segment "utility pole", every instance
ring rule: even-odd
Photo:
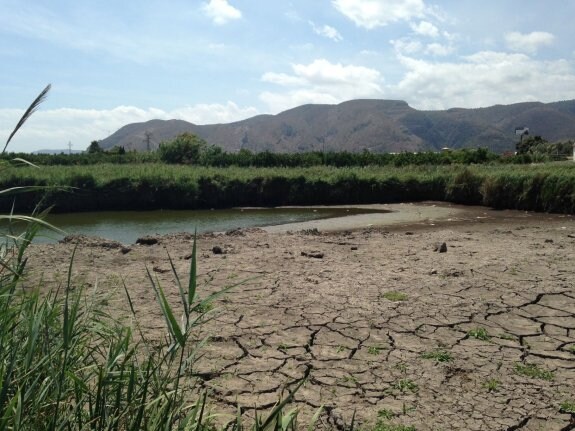
[[[151,150],[151,141],[152,133],[148,131],[145,131],[145,137],[144,141],[146,144],[147,152],[150,152]]]

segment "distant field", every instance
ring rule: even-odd
[[[25,186],[39,186],[46,187],[33,193],[4,195],[0,200],[0,210],[9,212],[15,199],[17,210],[32,210],[41,197],[45,206],[54,206],[53,211],[66,212],[96,210],[156,209],[161,208],[180,209],[221,208],[239,206],[270,206],[293,205],[386,203],[408,201],[436,200],[467,204],[478,204],[501,208],[568,213],[575,213],[575,162],[556,162],[536,165],[468,165],[385,167],[356,167],[340,168],[321,166],[306,168],[215,168],[147,163],[126,165],[104,164],[83,166],[4,167],[0,179],[0,189]]]

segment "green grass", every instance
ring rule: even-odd
[[[385,420],[380,418],[374,427],[367,429],[370,431],[417,431],[415,427],[406,425],[398,424],[392,424]]]
[[[470,165],[383,167],[374,166],[341,168],[322,166],[303,168],[220,168],[149,163],[123,165],[101,164],[86,166],[47,166],[37,169],[30,167],[6,167],[0,180],[0,189],[23,186],[46,186],[69,187],[65,190],[51,190],[46,198],[46,204],[53,204],[58,211],[109,209],[187,208],[191,209],[259,205],[293,205],[375,203],[427,200],[436,200],[470,204],[479,204],[500,208],[575,213],[575,164],[555,162],[532,165]],[[33,208],[46,191],[39,190],[18,200],[22,209]],[[8,210],[9,203],[5,203],[4,210]]]
[[[383,349],[382,347],[376,346],[369,346],[367,350],[368,353],[372,355],[379,355]]]
[[[575,414],[575,402],[568,400],[569,401],[565,401],[560,404],[560,412],[562,413]]]
[[[180,429],[213,430],[214,416],[205,409],[209,401],[193,375],[192,369],[202,347],[210,339],[196,340],[191,334],[196,333],[213,301],[226,292],[228,288],[201,299],[196,293],[203,287],[196,284],[196,247],[194,242],[188,278],[181,277],[172,266],[174,279],[179,290],[181,310],[176,310],[169,304],[159,281],[148,271],[149,282],[163,315],[168,335],[164,345],[149,341],[137,322],[137,315],[126,286],[116,286],[126,292],[126,307],[131,310],[135,325],[127,327],[108,312],[108,298],[94,290],[89,292],[73,278],[74,266],[72,257],[67,278],[57,291],[45,290],[41,284],[34,290],[20,288],[26,268],[26,249],[38,226],[33,221],[19,239],[3,238],[3,245],[0,249],[0,397],[0,429],[41,430],[72,429],[107,430],[111,429],[132,430]],[[284,411],[285,406],[293,398],[291,393],[266,415],[260,416],[253,425],[242,424],[240,415],[232,420],[234,428],[260,430],[282,424],[282,429],[296,430],[297,410]]]
[[[380,409],[378,412],[378,419],[375,425],[371,427],[367,428],[361,428],[360,431],[416,431],[416,428],[413,426],[404,425],[400,424],[395,424],[388,422],[399,416],[388,409]]]
[[[441,349],[437,349],[432,351],[422,354],[422,358],[426,359],[430,359],[435,361],[439,363],[443,363],[452,361],[453,359],[450,353],[445,350]]]
[[[382,297],[390,301],[398,302],[399,301],[405,301],[408,299],[408,295],[404,293],[400,292],[392,291],[390,291],[383,294],[382,293]]]
[[[481,340],[486,341],[490,339],[490,337],[486,329],[481,327],[480,327],[472,329],[468,333],[469,337]]]
[[[534,364],[526,364],[528,365],[520,364],[516,364],[515,369],[515,373],[518,375],[524,376],[532,378],[550,381],[554,380],[555,377],[553,372],[548,370],[543,369]]]
[[[408,365],[406,363],[402,362],[395,365],[394,364],[394,368],[398,370],[403,373],[406,373],[408,369]]]
[[[396,390],[402,393],[410,392],[414,393],[418,391],[418,387],[417,384],[410,379],[402,379],[395,382],[391,385],[391,389]]]
[[[196,241],[193,242],[189,272],[184,279],[178,274],[170,257],[174,281],[179,291],[180,306],[177,310],[168,302],[162,285],[148,268],[143,267],[164,319],[166,337],[159,343],[148,340],[138,323],[137,314],[127,288],[120,277],[115,288],[126,293],[126,308],[130,310],[133,324],[127,326],[109,313],[108,297],[100,293],[96,286],[88,291],[79,279],[74,277],[74,249],[66,279],[53,288],[40,281],[35,287],[23,282],[27,278],[28,248],[41,226],[47,226],[34,212],[31,217],[0,213],[0,221],[9,224],[15,220],[26,223],[18,237],[0,233],[0,430],[42,431],[67,430],[186,430],[205,431],[214,429],[214,415],[208,411],[208,398],[192,371],[202,347],[209,337],[197,341],[194,335],[205,321],[205,313],[213,302],[234,285],[201,299],[198,295]],[[283,410],[307,378],[307,372],[305,378],[294,384],[284,400],[279,400],[267,415],[256,414],[254,425],[243,424],[240,412],[226,428],[238,430],[297,429],[297,410]],[[6,143],[2,155],[12,137],[39,105],[49,90],[49,85],[26,111]],[[35,191],[24,182],[11,191],[4,183],[0,184],[0,194],[7,198],[14,192]],[[96,184],[93,177],[76,172],[71,179],[80,187],[84,181],[90,188]],[[28,172],[33,176],[47,174],[46,170],[35,169]],[[309,425],[312,429],[320,413],[319,409]],[[0,163],[3,174],[10,170]],[[60,175],[52,169],[50,175]]]
[[[492,378],[484,382],[483,387],[486,389],[490,392],[495,392],[499,390],[499,387],[501,383],[498,379]]]
[[[395,415],[391,410],[386,409],[382,409],[378,411],[378,418],[385,420],[389,420],[396,416]]]
[[[351,375],[343,376],[341,379],[342,382],[346,383],[350,383],[354,384],[354,385],[358,383],[358,381],[356,377],[350,374]]]

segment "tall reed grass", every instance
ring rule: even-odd
[[[65,212],[100,210],[192,209],[224,208],[238,206],[273,206],[286,205],[390,203],[404,201],[438,200],[473,205],[484,205],[500,208],[569,213],[575,212],[575,164],[571,162],[555,162],[536,165],[460,165],[434,166],[339,168],[321,166],[308,168],[214,168],[153,164],[129,165],[121,167],[114,165],[97,165],[86,167],[44,167],[40,170],[30,167],[8,168],[0,181],[0,186],[6,188],[59,186],[46,196],[42,189],[16,198],[16,207],[30,211],[41,198],[54,205],[54,211]],[[0,198],[0,209],[8,210],[14,201]]]
[[[74,256],[70,261],[67,279],[54,289],[47,289],[42,280],[36,286],[29,286],[27,249],[43,221],[36,216],[18,216],[10,213],[0,215],[1,219],[26,221],[26,229],[17,236],[6,233],[0,234],[0,430],[211,430],[215,427],[213,414],[207,410],[208,400],[192,373],[196,357],[205,340],[195,340],[191,335],[204,322],[206,305],[224,293],[228,288],[200,300],[197,296],[196,243],[194,239],[187,283],[178,275],[172,263],[173,276],[180,293],[181,309],[179,314],[168,302],[162,287],[148,270],[148,277],[165,319],[168,336],[160,346],[149,343],[139,328],[128,288],[124,285],[126,299],[136,323],[129,326],[107,313],[105,293],[99,291],[97,286],[89,290],[73,278]],[[303,380],[292,385],[292,391],[265,416],[256,416],[255,424],[245,425],[240,415],[231,419],[226,428],[236,430],[292,430],[297,428],[297,410],[285,411],[285,407],[293,399],[293,392],[303,384]],[[26,112],[5,146],[48,93],[48,87]],[[0,194],[23,191],[22,188],[0,189]]]

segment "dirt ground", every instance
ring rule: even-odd
[[[575,218],[571,216],[539,215],[472,208],[431,220],[426,218],[384,226],[356,226],[356,230],[337,232],[309,230],[279,233],[256,229],[204,235],[199,238],[198,263],[201,296],[240,281],[245,281],[216,302],[212,320],[202,329],[212,336],[195,370],[212,397],[214,409],[235,414],[238,404],[248,417],[255,408],[269,410],[289,383],[309,373],[308,382],[295,394],[302,429],[320,406],[325,407],[318,423],[324,429],[344,429],[354,419],[366,430],[379,423],[413,426],[418,430],[575,430],[575,389]],[[178,294],[168,259],[169,252],[181,276],[188,272],[192,241],[190,234],[160,237],[154,245],[132,245],[123,249],[113,242],[85,239],[75,254],[74,277],[86,284],[118,289],[117,310],[127,309],[117,280],[124,279],[134,301],[139,318],[149,336],[160,338],[167,332],[145,271],[147,265],[176,304]],[[33,245],[30,257],[33,281],[42,272],[44,280],[64,281],[74,244]]]

